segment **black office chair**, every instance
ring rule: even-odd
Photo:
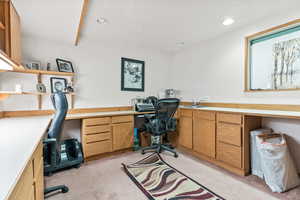
[[[156,108],[158,100],[158,98],[154,96],[150,96],[146,98],[146,101],[150,103],[152,103],[152,104],[156,110]]]
[[[83,161],[82,149],[80,143],[75,139],[68,139],[61,142],[61,138],[63,126],[68,109],[68,104],[66,96],[63,92],[58,92],[51,95],[51,99],[54,107],[56,111],[50,126],[48,130],[48,137],[44,141],[44,171],[45,175],[51,175],[55,171],[66,168],[73,167],[71,166],[79,167]],[[47,194],[54,191],[60,190],[64,193],[68,192],[69,188],[64,185],[60,185],[52,187],[45,189],[44,194]]]
[[[143,148],[142,149],[142,154],[145,154],[145,151],[151,150],[155,150],[157,153],[161,153],[164,150],[168,151],[173,153],[175,157],[179,157],[176,151],[168,145],[163,144],[161,140],[161,137],[169,132],[172,132],[176,130],[177,121],[174,117],[174,115],[179,105],[180,101],[179,99],[175,98],[165,98],[167,99],[162,99],[158,100],[156,105],[155,108],[155,116],[145,115],[146,121],[144,125],[144,127],[145,131],[151,134],[151,146]]]

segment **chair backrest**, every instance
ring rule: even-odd
[[[158,98],[154,96],[150,96],[148,97],[147,97],[146,101],[151,102],[153,105],[156,110],[156,108],[158,100]]]
[[[165,121],[163,122],[168,123],[170,119],[172,119],[173,118],[175,113],[179,106],[180,100],[176,98],[163,98],[165,99],[160,99],[157,101],[156,108],[155,113],[156,111],[156,119],[160,120],[161,121]]]
[[[68,109],[68,102],[66,97],[64,93],[62,92],[56,92],[58,93],[53,93],[51,96],[52,103],[54,107],[55,111],[55,114],[53,118],[49,129],[48,130],[48,138],[55,138],[58,144],[60,143],[62,132],[62,130],[65,119]]]

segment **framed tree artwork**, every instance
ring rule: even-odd
[[[245,52],[246,53],[245,58],[245,91],[272,91],[295,90],[300,90],[300,19],[261,32],[250,36],[246,37],[245,43],[246,47]]]
[[[121,58],[121,90],[124,91],[144,91],[144,86],[145,80],[144,82],[145,72],[145,62],[143,61],[126,58]]]

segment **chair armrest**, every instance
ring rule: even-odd
[[[44,140],[43,143],[44,144],[51,144],[56,143],[56,139],[54,138],[48,138]]]
[[[147,122],[148,121],[149,122],[150,121],[154,119],[155,119],[156,116],[153,114],[145,114],[144,116]]]

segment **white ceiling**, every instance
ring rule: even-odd
[[[90,41],[94,43],[103,43],[117,45],[130,45],[153,48],[166,51],[173,51],[178,49],[178,43],[183,42],[187,45],[192,45],[199,42],[219,35],[263,18],[277,13],[281,13],[300,6],[300,0],[90,0],[88,12],[82,34],[82,40]],[[67,44],[74,45],[75,37],[80,15],[83,0],[13,0],[16,7],[22,18],[23,34],[69,43]],[[228,27],[222,26],[222,21],[226,16],[233,17],[236,23]],[[106,25],[100,25],[95,21],[101,17],[107,18],[108,22]]]

